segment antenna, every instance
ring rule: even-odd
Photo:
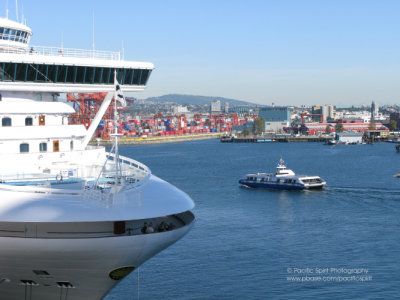
[[[9,13],[8,6],[8,0],[7,0],[6,9],[6,17],[8,20],[8,11]]]
[[[93,42],[92,41],[93,52],[95,49],[95,28],[94,17],[95,19],[94,15],[94,11],[93,9],[93,13],[92,28],[92,36]]]
[[[61,49],[63,49],[63,32],[61,32]]]
[[[122,39],[122,60],[124,60],[124,42]]]
[[[18,1],[16,0],[16,15],[17,23],[19,21],[18,18]]]

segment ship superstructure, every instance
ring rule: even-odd
[[[154,67],[151,63],[123,61],[117,53],[111,52],[30,46],[29,41],[32,33],[29,27],[7,19],[0,18],[0,251],[0,297],[8,300],[19,299],[101,299],[119,281],[148,259],[184,236],[194,224],[194,216],[190,211],[194,206],[193,201],[182,191],[152,174],[148,167],[136,161],[88,144],[105,111],[112,101],[118,81],[124,91],[138,91],[143,90]],[[82,125],[68,125],[68,116],[75,111],[72,107],[58,99],[61,92],[100,92],[109,92],[88,130]]]

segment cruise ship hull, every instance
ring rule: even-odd
[[[123,278],[147,260],[184,236],[193,226],[196,217],[189,210],[193,208],[193,203],[187,195],[172,185],[151,174],[145,182],[118,193],[112,198],[105,192],[98,190],[86,190],[81,192],[77,190],[19,186],[0,185],[0,195],[3,200],[0,205],[0,299],[12,300],[17,299],[44,300],[65,299],[83,300],[90,299],[101,299]],[[154,233],[147,233],[142,230],[145,224],[154,224]],[[160,206],[162,202],[168,202],[169,206]],[[159,227],[167,223],[167,228]]]
[[[129,267],[132,271],[148,259],[183,237],[193,225],[193,222],[181,228],[172,231],[130,236],[82,239],[45,239],[0,237],[0,291],[1,299],[14,300],[26,299],[39,300],[70,299],[78,300],[97,299],[102,299],[107,293],[119,281],[110,277],[110,272],[117,269]],[[70,283],[71,287],[66,283]]]

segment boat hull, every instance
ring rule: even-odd
[[[173,231],[132,236],[80,239],[44,239],[0,237],[0,294],[2,299],[13,300],[22,299],[43,300],[66,299],[82,300],[93,299],[102,299],[119,281],[111,278],[110,272],[120,268],[129,268],[133,270],[150,258],[184,236],[192,228],[194,221],[189,224]],[[35,281],[35,285],[23,285],[24,280]],[[60,287],[60,283],[71,283],[72,288]],[[46,271],[49,275],[38,275],[33,271]]]
[[[102,299],[119,281],[112,278],[110,274],[114,270],[118,276],[125,272],[132,271],[156,254],[182,238],[193,226],[196,217],[190,212],[194,205],[190,197],[175,187],[151,174],[144,183],[113,195],[97,190],[80,191],[65,189],[52,189],[33,186],[11,186],[0,184],[0,198],[5,200],[0,203],[0,299],[14,300],[19,299],[45,300],[62,299]],[[155,233],[145,235],[141,230],[145,222],[154,224]],[[160,229],[163,222],[169,225],[168,229]]]
[[[250,182],[243,180],[239,180],[239,184],[252,188],[265,188],[269,189],[288,190],[302,190],[307,189],[307,187],[298,185],[286,185],[274,183],[266,183],[254,182]]]

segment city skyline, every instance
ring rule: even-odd
[[[400,2],[396,1],[240,1],[209,1],[195,2],[172,0],[167,2],[159,1],[118,1],[113,3],[93,0],[60,2],[43,0],[35,2],[18,1],[19,21],[23,12],[33,32],[31,45],[57,46],[68,48],[92,49],[94,41],[96,50],[120,51],[124,48],[124,59],[154,62],[156,68],[151,75],[147,91],[131,95],[140,98],[173,94],[186,94],[229,98],[247,101],[262,105],[319,105],[329,104],[341,107],[346,106],[368,104],[374,101],[380,104],[397,104],[400,92],[396,78],[400,78],[398,54],[400,49],[398,12],[400,8]],[[8,0],[9,18],[16,20],[15,3]],[[2,17],[6,15],[7,4],[3,2]]]

